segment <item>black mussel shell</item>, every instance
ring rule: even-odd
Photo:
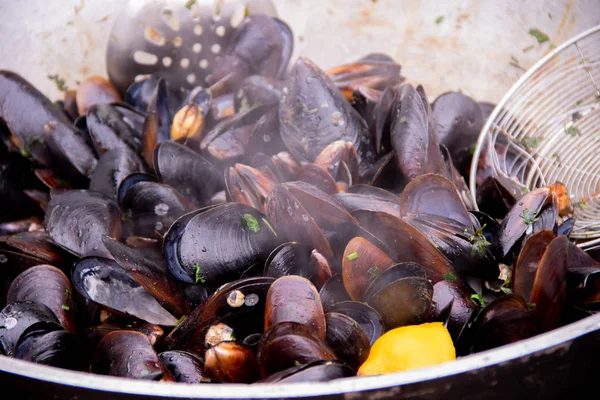
[[[237,163],[225,170],[225,182],[227,198],[230,201],[237,202],[248,205],[255,208],[264,213],[265,208],[264,205],[266,198],[273,189],[274,185],[278,183],[278,178],[272,174],[244,164]]]
[[[86,257],[79,260],[74,264],[71,275],[74,288],[84,297],[118,312],[138,318],[152,324],[167,326],[174,326],[178,320],[167,311],[139,284],[132,278],[113,260],[99,257]]]
[[[6,306],[0,313],[0,345],[5,355],[12,356],[14,351],[21,336],[24,331],[35,323],[46,322],[60,324],[54,313],[46,306],[40,303],[29,301],[13,303]]]
[[[29,160],[15,153],[10,153],[0,156],[0,198],[2,198],[2,206],[0,212],[0,222],[12,221],[33,215],[41,215],[40,210],[36,203],[29,198],[23,191],[26,190],[44,190],[43,185],[40,184],[32,172],[33,166]]]
[[[119,186],[124,179],[131,174],[138,172],[144,172],[145,170],[141,160],[134,152],[127,148],[117,148],[108,151],[101,156],[90,178],[90,182],[89,189],[103,194],[112,200],[116,200]]]
[[[514,206],[518,199],[522,198],[525,193],[521,185],[509,178],[501,176],[489,176],[484,181],[477,185],[477,203],[482,211],[494,218],[503,219],[511,208]]]
[[[56,330],[48,333],[38,338],[27,354],[25,360],[39,364],[72,370],[86,371],[87,367],[89,363],[87,351],[83,342],[73,333],[63,330]]]
[[[338,192],[338,187],[336,182],[332,176],[323,168],[313,163],[306,163],[299,168],[293,178],[293,180],[312,185],[327,194],[331,195]]]
[[[165,344],[168,349],[181,349],[202,356],[205,350],[203,338],[210,327],[220,322],[230,326],[238,339],[243,341],[246,337],[263,332],[267,291],[275,279],[268,277],[253,277],[239,280],[228,283],[219,288],[202,306],[195,309],[177,326],[165,340]],[[244,297],[244,303],[230,305],[227,300],[231,296],[234,291],[236,299],[241,293]]]
[[[33,301],[44,305],[51,309],[56,316],[63,327],[70,332],[75,333],[74,310],[74,304],[71,285],[69,280],[61,270],[51,265],[38,265],[26,270],[16,277],[12,283],[7,295],[7,303],[13,303],[23,301]]]
[[[443,322],[448,330],[457,348],[466,341],[461,337],[470,324],[478,314],[478,308],[471,299],[469,291],[460,282],[446,280],[436,283],[433,287],[432,312],[435,320]]]
[[[259,381],[261,383],[287,383],[310,382],[326,382],[337,379],[353,376],[355,374],[350,367],[341,361],[333,360],[317,361],[305,365],[295,366],[273,374]]]
[[[283,94],[284,82],[271,77],[259,75],[252,75],[247,77],[241,82],[240,87],[237,91],[234,100],[235,108],[237,112],[249,107],[260,104],[275,104],[279,102]]]
[[[380,314],[373,308],[365,303],[353,301],[341,301],[343,302],[336,303],[326,308],[324,312],[329,313],[335,312],[343,314],[351,318],[359,324],[369,339],[371,345],[385,332],[386,328]]]
[[[104,323],[96,326],[91,326],[85,329],[85,337],[92,343],[96,344],[105,336],[109,333],[121,330],[132,330],[145,334],[152,346],[163,339],[164,331],[160,326],[143,322],[134,321],[134,322],[127,324]]]
[[[289,242],[282,244],[273,250],[265,262],[265,266],[263,275],[277,278],[288,275],[298,275],[310,280],[313,275],[310,262],[311,247],[295,242]]]
[[[100,104],[91,107],[88,111],[86,117],[86,124],[89,135],[92,140],[97,153],[101,155],[110,150],[122,148],[128,149],[137,153],[142,150],[140,135],[129,125],[122,119],[122,115],[112,106],[108,104]]]
[[[278,279],[271,285],[267,294],[264,321],[264,330],[266,331],[272,326],[284,322],[294,322],[306,325],[324,340],[326,332],[326,326],[323,308],[317,289],[305,278],[298,276],[285,276]]]
[[[37,340],[48,333],[55,331],[64,331],[63,327],[57,323],[46,321],[41,321],[33,324],[22,332],[14,350],[13,357],[19,359],[26,359],[31,349],[36,346]]]
[[[359,183],[360,179],[359,172],[359,164],[356,152],[351,142],[339,140],[331,143],[316,157],[314,163],[323,168],[333,177],[335,181],[339,181],[343,182],[349,187]]]
[[[93,255],[106,257],[110,255],[102,242],[102,236],[117,237],[120,227],[120,210],[116,203],[100,193],[86,190],[71,190],[53,196],[48,205],[48,211],[45,216],[44,225],[50,239],[58,245],[81,257]]]
[[[370,340],[360,325],[354,320],[346,315],[340,313],[330,312],[325,314],[327,330],[326,337],[326,341],[335,353],[339,359],[345,362],[355,371],[366,361],[370,352]]]
[[[333,351],[325,341],[313,330],[305,325],[293,322],[282,322],[272,326],[264,334],[259,345],[257,354],[261,372],[261,376],[264,378],[279,371],[301,364],[305,364],[316,361],[323,360],[334,360],[336,357]]]
[[[514,293],[521,296],[525,299],[530,299],[537,271],[542,257],[550,243],[556,236],[552,231],[544,230],[534,234],[527,239],[522,248],[513,267],[511,283],[511,288]]]
[[[146,118],[143,127],[143,144],[142,153],[148,166],[153,167],[153,155],[156,145],[161,142],[170,139],[172,117],[168,104],[168,91],[164,79],[159,78],[154,90],[150,103],[148,105]]]
[[[321,151],[333,141],[342,140],[349,141],[354,145],[362,171],[367,169],[374,162],[375,150],[366,124],[355,109],[351,106],[328,76],[318,67],[306,58],[300,58],[296,63],[286,82],[287,91],[279,108],[279,117],[281,129],[281,136],[291,154],[299,161],[310,162],[314,161]]]
[[[397,199],[393,202],[374,195],[355,193],[337,193],[331,197],[345,208],[350,213],[356,210],[363,210],[385,212],[394,216],[398,216],[400,207]]]
[[[194,354],[183,351],[166,351],[159,354],[158,356],[163,365],[169,370],[177,382],[191,384],[205,382],[210,382],[210,378],[208,378],[204,372],[204,362]]]
[[[433,285],[426,277],[426,271],[419,265],[415,263],[400,263],[384,271],[375,278],[364,295],[369,305],[379,312],[383,319],[387,330],[408,325],[413,325],[426,322],[430,312],[433,294]]]
[[[168,267],[175,277],[185,282],[194,283],[205,283],[209,285],[222,284],[238,278],[249,268],[255,264],[264,262],[268,255],[282,240],[266,217],[254,208],[238,203],[228,203],[207,210],[189,217],[184,215],[185,223],[171,228],[165,237],[164,252]]]
[[[133,331],[124,330],[109,333],[99,342],[94,352],[91,368],[91,372],[104,375],[117,376],[137,379],[154,380],[161,380],[167,374],[171,375],[162,364],[152,346],[145,335],[141,333]]]
[[[323,305],[324,309],[326,309],[332,306],[336,303],[347,301],[351,300],[344,286],[343,279],[341,274],[335,274],[324,283],[319,292],[319,296]]]

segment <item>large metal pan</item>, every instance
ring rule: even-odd
[[[549,51],[549,44],[541,46],[526,32],[534,27],[546,32],[555,46],[600,22],[600,4],[598,0],[524,1],[461,0],[444,3],[433,0],[276,0],[278,14],[290,23],[296,35],[296,55],[305,54],[325,68],[374,51],[386,52],[403,64],[403,73],[413,83],[423,83],[431,99],[446,90],[461,90],[479,100],[497,102],[523,72]],[[595,379],[600,366],[600,315],[595,315],[551,332],[508,346],[462,358],[454,362],[412,372],[365,378],[352,378],[317,384],[269,385],[185,385],[136,381],[61,370],[0,356],[0,399],[93,399],[240,398],[307,398],[356,399],[419,398],[424,399],[577,398],[587,391],[595,393]],[[60,74],[71,87],[89,74],[106,75],[104,57],[111,25],[123,4],[123,0],[22,0],[18,2],[0,1],[0,68],[17,70],[52,99],[60,95],[47,75]]]

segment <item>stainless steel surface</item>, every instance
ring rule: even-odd
[[[527,30],[537,28],[549,35],[551,44],[559,45],[569,38],[600,23],[600,3],[596,0],[525,1],[519,0],[459,0],[443,2],[430,0],[276,0],[276,13],[290,25],[295,35],[294,57],[306,55],[325,69],[375,51],[390,54],[403,65],[402,73],[413,83],[422,83],[431,99],[447,90],[459,90],[479,100],[498,102],[523,73],[550,50],[548,42],[540,46]],[[600,367],[600,314],[556,330],[513,345],[462,358],[456,361],[425,369],[377,377],[351,378],[327,383],[284,385],[192,385],[145,382],[60,370],[0,356],[0,383],[7,398],[97,399],[236,398],[331,398],[339,399],[456,398],[475,399],[576,397],[579,390],[595,389],[595,375]],[[53,100],[62,96],[48,75],[59,74],[72,89],[85,77],[92,74],[107,75],[105,57],[111,27],[126,5],[124,0],[22,0],[0,2],[0,37],[9,39],[10,45],[0,45],[0,68],[18,71]]]
[[[482,152],[490,159],[494,173],[513,178],[530,189],[561,181],[567,187],[574,209],[575,224],[570,237],[580,241],[580,246],[585,248],[600,243],[600,131],[600,24],[566,42],[537,63],[518,81],[498,104],[483,128],[474,152],[470,180],[472,197],[476,201],[476,176]]]
[[[224,2],[215,2],[211,0],[197,0],[189,2],[178,0],[134,0],[127,3],[118,16],[111,30],[107,51],[106,62],[108,75],[119,91],[124,92],[135,79],[157,72],[174,87],[191,87],[205,84],[214,59],[226,48],[233,35],[234,31],[246,14],[258,13],[276,16],[271,0],[232,0]]]

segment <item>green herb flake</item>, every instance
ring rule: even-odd
[[[405,123],[406,121],[406,117],[404,116],[402,116],[399,121],[401,123]]]
[[[600,102],[600,93],[598,93],[597,95],[596,93],[595,100],[596,102]]]
[[[185,315],[183,315],[176,323],[175,328],[179,327],[183,322],[185,320],[187,316]]]
[[[368,273],[371,279],[375,279],[377,277],[381,274],[381,270],[376,266],[372,266],[374,267],[369,268]]]
[[[300,367],[302,364],[298,361],[296,359],[295,364],[295,366],[298,367]]]
[[[65,79],[61,77],[57,74],[52,74],[54,75],[48,75],[48,79],[54,81],[59,91],[66,92],[68,89]]]
[[[511,294],[512,292],[511,288],[510,290],[510,286],[511,282],[510,279],[506,279],[508,280],[505,280],[500,288],[505,294]]]
[[[318,108],[314,108],[312,109],[307,111],[309,115],[310,114],[314,114],[318,112]]]
[[[231,335],[230,333],[230,337],[231,341],[235,341],[236,340],[236,336],[234,331],[232,329]]]
[[[457,279],[455,275],[451,273],[446,273],[448,274],[443,274],[442,277],[444,280],[453,282],[454,281]]]
[[[31,155],[28,150],[24,147],[20,147],[19,149],[21,156],[27,158]]]
[[[552,19],[552,15],[549,11],[548,13],[548,17],[551,19]]]
[[[199,283],[204,283],[206,282],[202,274],[201,273],[201,268],[199,264],[194,264],[195,277],[195,281],[196,283],[201,282]]]
[[[557,46],[556,44],[552,43],[550,43],[549,48],[550,50],[554,50]]]
[[[580,136],[581,134],[580,130],[576,127],[572,126],[566,129],[565,128],[565,133],[573,137]]]
[[[536,303],[528,303],[527,306],[530,311],[532,311],[536,309]]]
[[[189,10],[191,10],[192,6],[196,3],[196,0],[188,0],[185,5],[185,7]]]
[[[70,309],[70,307],[68,305],[64,304],[63,304],[61,308],[66,311],[69,311]]]
[[[475,150],[476,148],[476,144],[471,144],[473,145],[469,146],[469,151],[470,155],[474,155]]]
[[[525,224],[530,225],[539,220],[540,219],[536,217],[537,213],[535,210],[530,210],[526,208],[518,215],[523,219]]]
[[[262,217],[262,220],[264,224],[268,227],[275,237],[277,237],[278,236],[276,232],[272,226],[268,221],[266,218]]]
[[[65,290],[65,296],[69,297],[70,296],[72,295],[72,291],[68,288],[66,289]]]
[[[581,202],[574,203],[574,207],[575,207],[586,210],[590,210],[590,208],[585,202],[579,201]]]
[[[254,216],[248,213],[247,213],[243,215],[243,219],[250,230],[255,233],[260,231],[260,227],[258,222]]]
[[[525,193],[529,193],[531,191],[528,186],[524,186],[524,189]]]
[[[549,41],[549,36],[544,33],[540,30],[536,28],[533,28],[529,30],[529,34],[534,37],[535,37],[539,45],[540,44]]]
[[[471,256],[476,257],[474,256],[484,257],[486,253],[487,247],[491,245],[491,243],[487,241],[483,233],[486,226],[486,223],[476,231],[474,235],[469,235],[469,240],[472,245]],[[469,233],[466,229],[464,233]]]
[[[439,24],[443,22],[444,18],[444,16],[438,16],[435,21],[436,24]]]
[[[523,52],[525,53],[533,49],[534,47],[535,46],[532,45],[528,46],[522,49]]]
[[[478,307],[480,308],[484,308],[485,306],[485,301],[481,295],[477,294],[472,294],[470,297],[471,301]]]
[[[530,151],[538,147],[541,142],[541,138],[539,137],[532,137],[526,136],[521,140],[521,144],[528,150]]]
[[[358,253],[356,252],[352,252],[354,253],[350,253],[347,257],[348,260],[351,261],[356,260],[358,257]]]

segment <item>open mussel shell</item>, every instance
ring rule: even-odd
[[[264,261],[270,253],[282,241],[266,217],[254,208],[238,203],[226,203],[191,216],[184,216],[186,223],[182,226],[174,226],[167,232],[163,249],[169,270],[179,279],[191,283],[205,283],[209,285],[222,284],[238,278],[249,268]]]
[[[155,230],[163,234],[178,217],[194,209],[193,203],[171,186],[153,181],[152,177],[141,174],[131,174],[120,184],[118,197],[119,203],[126,212],[136,234],[153,238]]]
[[[281,139],[280,132],[278,112],[278,108],[275,106],[266,111],[256,122],[253,126],[250,134],[250,138],[244,154],[255,154],[262,153],[268,155],[272,155],[287,150]]]
[[[331,195],[338,192],[338,187],[333,177],[322,167],[313,163],[306,163],[297,170],[293,180],[313,185],[325,193]]]
[[[140,158],[132,151],[126,148],[116,148],[108,151],[101,156],[90,178],[90,182],[89,189],[103,194],[107,197],[113,200],[117,200],[117,194],[119,186],[124,179],[131,174],[137,172],[143,172],[145,169]]]
[[[515,294],[508,294],[497,299],[485,307],[478,316],[471,329],[471,340],[472,338],[471,348],[473,352],[477,352],[487,350],[534,336],[539,333],[537,324],[527,304],[523,298]]]
[[[325,314],[327,330],[326,337],[326,341],[335,353],[339,359],[345,362],[356,372],[368,357],[370,350],[370,340],[360,325],[354,320],[346,315],[340,313],[330,312]]]
[[[312,329],[305,325],[293,322],[281,322],[270,327],[264,334],[259,345],[257,354],[261,372],[261,376],[264,378],[279,371],[301,364],[305,364],[316,361],[323,360],[332,360],[336,359],[335,353],[323,339]]]
[[[383,212],[375,212],[363,210],[357,210],[352,213],[362,228],[377,238],[385,245],[387,254],[396,262],[414,262],[419,264],[426,270],[428,279],[435,283],[443,279],[444,275],[455,273],[448,259],[420,232],[408,223],[399,218]]]
[[[436,123],[436,130],[440,143],[445,145],[450,152],[454,164],[463,175],[467,175],[467,171],[471,163],[472,155],[469,150],[470,146],[476,143],[477,139],[485,121],[481,107],[470,97],[458,92],[447,92],[437,97],[431,106]]]
[[[386,253],[363,237],[354,237],[346,246],[342,260],[342,273],[344,286],[350,298],[356,301],[363,301],[365,293],[368,287],[375,278],[396,263],[388,257]]]
[[[348,365],[338,360],[327,360],[325,361],[316,361],[308,364],[292,367],[278,372],[271,375],[266,378],[259,381],[261,383],[288,383],[311,382],[326,382],[337,379],[353,376],[355,374]]]
[[[245,78],[241,83],[234,97],[234,105],[237,112],[246,108],[259,104],[275,104],[279,102],[283,94],[284,82],[274,78],[260,75],[252,75]]]
[[[411,214],[415,215],[428,214],[449,218],[455,220],[470,231],[474,230],[471,217],[464,205],[458,192],[455,185],[443,176],[435,174],[425,174],[419,176],[414,179],[405,187],[400,196],[400,215],[401,217]]]
[[[60,324],[54,313],[46,306],[40,303],[29,301],[8,304],[0,313],[0,345],[5,355],[12,356],[19,340],[25,330],[34,324],[42,322]]]
[[[503,219],[511,208],[515,205],[518,199],[522,198],[525,193],[521,185],[508,177],[498,176],[490,176],[477,185],[477,203],[482,211],[495,218]]]
[[[396,97],[391,109],[391,143],[396,156],[396,162],[406,182],[426,173],[441,173],[445,167],[439,147],[439,143],[435,130],[435,124],[428,102],[423,100],[421,94],[411,84],[404,84],[396,88]]]
[[[236,202],[248,205],[257,209],[262,212],[265,212],[264,204],[267,197],[272,190],[278,179],[275,174],[242,164],[237,163],[233,166],[225,169],[225,183],[227,198],[230,201]]]
[[[216,380],[221,382],[238,383],[252,383],[259,379],[259,370],[256,356],[253,350],[241,344],[230,341],[224,341],[208,349],[205,354],[205,371],[207,375]]]
[[[27,354],[25,360],[44,365],[73,370],[85,371],[89,363],[87,350],[84,343],[73,333],[63,330],[56,330],[48,333],[38,338]]]
[[[351,318],[359,324],[369,339],[370,345],[371,345],[385,332],[386,328],[383,320],[380,314],[373,308],[365,303],[353,301],[343,301],[329,306],[325,309],[326,313],[338,313],[343,314]]]
[[[165,340],[165,344],[168,349],[179,349],[191,352],[203,356],[205,349],[203,340],[210,327],[222,322],[232,328],[237,338],[242,341],[248,336],[263,332],[266,300],[268,289],[275,280],[269,277],[252,277],[231,282],[224,285],[217,290],[202,306],[195,309],[177,326]],[[236,302],[231,301],[231,297],[235,297]],[[243,298],[243,302],[237,300]]]
[[[285,276],[275,280],[269,289],[266,300],[265,319],[264,331],[268,330],[271,326],[283,322],[294,322],[306,325],[324,340],[326,332],[326,325],[322,303],[317,290],[311,282],[304,278],[299,276]]]
[[[415,263],[400,263],[380,273],[372,282],[364,295],[369,305],[379,312],[383,319],[386,329],[391,329],[408,325],[413,325],[425,322],[429,315],[433,293],[433,285],[426,277],[426,272],[421,266]]]
[[[365,210],[379,212],[385,212],[391,215],[396,216],[400,215],[398,199],[394,201],[390,201],[374,195],[357,193],[337,193],[332,196],[332,198],[345,208],[350,213],[356,210]]]
[[[158,356],[144,334],[133,331],[124,330],[109,333],[99,342],[94,352],[91,368],[91,372],[98,374],[156,381],[161,380],[167,373],[170,378],[170,374],[162,364]]]
[[[96,75],[85,78],[79,85],[76,94],[76,103],[79,114],[84,115],[92,106],[121,102],[122,100],[120,95],[110,81],[103,77]]]
[[[310,262],[311,250],[309,246],[294,242],[290,242],[282,244],[273,250],[265,262],[264,276],[269,276],[275,278],[279,278],[288,275],[297,275],[309,279],[313,276],[312,266]]]
[[[300,162],[313,162],[322,150],[332,142],[339,140],[349,141],[355,147],[361,170],[368,168],[374,162],[375,152],[371,137],[366,124],[355,109],[351,106],[328,76],[318,67],[306,58],[299,58],[286,81],[287,92],[284,96],[279,108],[279,117],[281,129],[281,137],[291,154]]]
[[[165,183],[173,187],[188,199],[192,199],[196,205],[201,206],[205,205],[216,192],[223,189],[222,184],[222,176],[213,165],[197,153],[187,147],[172,141],[166,141],[158,144],[154,151],[154,167],[161,182]]]
[[[544,230],[534,234],[527,239],[521,250],[513,267],[513,272],[511,281],[513,293],[517,294],[526,299],[530,298],[538,268],[543,255],[550,243],[556,236],[552,231]]]
[[[342,274],[335,274],[324,283],[319,292],[319,295],[324,308],[325,309],[337,303],[351,300],[344,286]]]
[[[479,310],[475,303],[471,300],[469,292],[465,286],[455,281],[448,281],[444,280],[437,283],[433,286],[432,311],[434,320],[443,322],[448,330],[456,346],[465,342],[462,336],[465,331],[477,315]]]
[[[117,237],[120,227],[120,210],[116,203],[100,193],[86,190],[71,190],[53,196],[49,203],[44,223],[47,234],[54,243],[81,257],[93,255],[106,257],[110,256],[102,241],[103,236]]]
[[[359,165],[356,152],[352,143],[340,140],[330,143],[315,159],[314,164],[323,168],[333,177],[335,181],[339,181],[343,182],[349,187],[359,183],[360,178],[359,173]]]
[[[164,351],[166,352],[159,353],[158,356],[163,365],[168,369],[173,376],[176,382],[189,384],[205,382],[210,382],[210,378],[208,378],[204,372],[204,362],[194,354],[183,351]]]
[[[121,330],[130,330],[139,332],[145,335],[153,346],[162,340],[164,334],[164,330],[160,326],[143,322],[134,321],[134,322],[127,324],[105,323],[95,326],[91,326],[85,329],[85,338],[92,343],[96,344],[105,336],[109,333]]]
[[[147,113],[143,128],[143,148],[142,153],[145,160],[149,167],[153,168],[153,153],[157,144],[163,141],[170,139],[171,125],[172,118],[168,103],[169,95],[164,79],[159,77],[147,109]]]
[[[105,237],[103,242],[118,264],[128,275],[134,279],[165,308],[174,315],[178,317],[189,313],[190,307],[185,296],[185,284],[179,282],[170,278],[166,264],[162,258],[154,257],[150,257],[148,250],[133,249],[109,237]]]
[[[140,138],[140,134],[123,120],[122,115],[113,106],[106,104],[92,106],[88,111],[85,120],[88,133],[98,154],[103,155],[105,152],[116,149],[128,149],[136,153],[142,150],[142,144]]]
[[[7,303],[13,303],[23,301],[33,301],[47,306],[56,316],[63,327],[70,332],[75,333],[74,308],[74,303],[72,295],[72,289],[69,280],[62,271],[55,267],[50,265],[39,265],[28,269],[15,278],[10,287],[7,296]]]
[[[277,232],[284,240],[293,241],[307,245],[317,250],[326,257],[332,257],[333,253],[330,244],[313,218],[296,197],[285,187],[277,184],[268,197],[265,204],[266,212],[269,218]]]
[[[543,187],[534,190],[528,193],[519,200],[510,210],[504,219],[501,225],[500,233],[498,238],[500,250],[503,257],[506,257],[517,243],[521,240],[528,230],[533,231],[532,226],[544,206],[550,202],[555,194],[551,192],[548,188]]]
[[[74,264],[71,274],[71,278],[75,289],[86,298],[120,313],[132,316],[153,324],[167,326],[174,326],[178,320],[160,305],[157,300],[123,270],[114,260],[100,257],[86,257],[79,260]]]

